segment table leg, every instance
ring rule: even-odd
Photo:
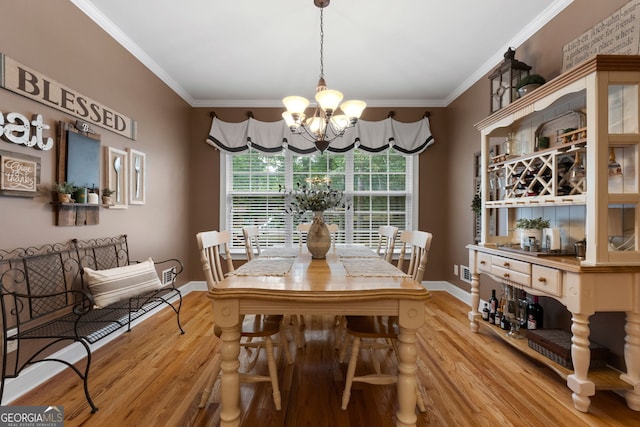
[[[629,408],[636,411],[640,411],[640,313],[627,312],[626,317],[625,331],[626,333],[624,351],[626,369],[626,373],[621,375],[621,379],[633,386],[633,390],[627,391],[625,397]]]
[[[416,427],[417,417],[415,412],[417,400],[417,341],[416,330],[420,327],[424,325],[424,301],[400,301],[399,308],[399,313],[398,362],[398,375],[397,388],[398,398],[397,427]]]
[[[567,381],[568,387],[573,391],[572,398],[576,409],[583,412],[588,412],[590,404],[590,396],[595,395],[595,384],[588,379],[588,374],[590,362],[589,336],[590,332],[589,321],[589,315],[576,313],[572,313],[572,343],[571,350],[574,373],[568,376]]]
[[[214,301],[213,305],[214,317],[215,322],[222,329],[221,338],[222,342],[221,351],[221,356],[222,360],[221,365],[222,376],[221,381],[221,398],[220,427],[239,427],[241,411],[239,406],[240,400],[240,376],[238,370],[240,364],[239,360],[240,348],[240,331],[241,325],[239,313],[239,305],[237,301]]]
[[[398,377],[397,388],[398,398],[397,427],[416,427],[417,417],[415,413],[417,395],[416,393],[417,387],[416,380],[417,366],[416,331],[411,329],[400,328],[398,348]]]

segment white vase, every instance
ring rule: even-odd
[[[307,235],[307,247],[313,258],[320,259],[326,258],[326,254],[329,250],[331,246],[331,235],[324,220],[323,212],[314,212],[314,217]]]
[[[530,238],[532,237],[535,239],[535,243],[540,247],[542,240],[542,229],[520,229],[520,245],[522,249],[528,249],[530,245]]]

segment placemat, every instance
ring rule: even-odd
[[[360,258],[365,257],[379,257],[374,251],[369,248],[362,245],[341,245],[336,247],[336,251],[338,255],[342,258],[347,258],[356,257]]]
[[[263,250],[261,250],[260,257],[269,257],[273,258],[274,257],[279,258],[277,257],[288,258],[294,258],[301,254],[301,247],[270,247]]]
[[[241,266],[233,272],[229,273],[229,276],[235,275],[236,276],[284,276],[289,272],[293,264],[294,260],[293,258],[255,258]]]
[[[407,277],[409,276],[391,264],[379,258],[375,257],[376,258],[346,258],[341,260],[346,270],[347,276],[386,277]]]

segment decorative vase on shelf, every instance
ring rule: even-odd
[[[331,246],[331,236],[327,226],[325,223],[322,210],[314,213],[314,217],[307,236],[307,247],[313,258],[320,259],[324,259]]]

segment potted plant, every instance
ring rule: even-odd
[[[112,201],[111,196],[115,191],[109,188],[104,188],[102,191],[102,203],[107,205],[111,205]]]
[[[550,224],[549,220],[539,217],[533,219],[521,218],[516,221],[516,228],[520,230],[520,245],[522,249],[530,249],[532,244],[539,246],[542,240],[542,229],[549,228]],[[531,241],[532,237],[534,241]]]
[[[538,74],[529,74],[520,80],[516,85],[516,89],[521,97],[532,91],[545,83],[546,83],[546,79],[542,76]]]
[[[70,203],[72,200],[71,195],[74,191],[75,187],[73,183],[64,181],[65,182],[54,184],[52,188],[54,192],[56,192],[58,196],[58,201],[61,203]]]
[[[481,192],[480,194],[479,192],[475,194],[473,200],[472,198],[471,208],[475,215],[480,215],[481,211],[481,203],[482,205],[481,196]]]

